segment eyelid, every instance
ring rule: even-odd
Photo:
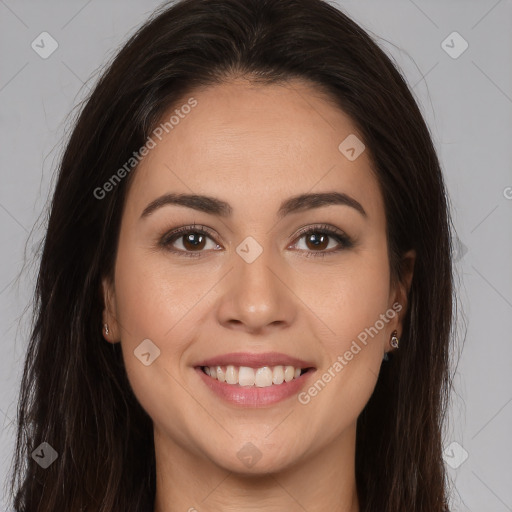
[[[169,249],[170,243],[173,239],[175,240],[179,239],[181,235],[188,233],[198,233],[203,234],[209,237],[214,241],[216,245],[221,245],[216,240],[214,231],[206,226],[194,223],[193,224],[179,227],[174,229],[168,230],[158,237],[158,244],[168,251],[182,254],[185,253],[192,254],[192,251],[185,251],[173,249]],[[199,254],[206,251],[198,251],[197,254]]]
[[[294,239],[308,233],[313,231],[316,232],[320,232],[325,231],[333,233],[343,237],[350,238],[344,231],[332,225],[326,224],[309,224],[303,227],[302,227],[293,235]]]

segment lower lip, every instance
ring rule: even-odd
[[[298,394],[301,389],[305,386],[311,376],[317,370],[309,370],[298,378],[292,380],[278,385],[273,385],[266,387],[244,386],[228,384],[212,378],[204,373],[200,367],[196,367],[195,370],[206,385],[216,394],[228,402],[239,406],[256,407],[260,407],[274,404]]]

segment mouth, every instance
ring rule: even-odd
[[[230,365],[224,366],[207,366],[201,365],[194,367],[196,373],[209,391],[215,397],[219,398],[225,403],[239,407],[259,408],[272,406],[280,402],[293,399],[300,391],[308,385],[316,369],[312,367],[298,367],[278,365],[273,367],[260,367],[256,368]]]
[[[230,365],[213,365],[211,366],[197,366],[196,369],[200,371],[211,379],[231,386],[242,387],[250,387],[265,388],[279,386],[298,379],[307,373],[315,371],[315,367],[297,367],[290,365],[283,365],[255,367]]]
[[[258,353],[240,352],[235,352],[215,356],[197,362],[192,366],[200,379],[214,396],[232,405],[246,407],[263,407],[270,406],[287,399],[291,399],[307,386],[316,370],[313,362],[297,358],[283,353],[273,352]]]

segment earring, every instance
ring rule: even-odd
[[[108,325],[106,322],[104,325],[105,334],[108,335],[109,335],[109,330]]]
[[[397,332],[395,329],[392,333],[390,342],[391,346],[398,350],[399,347],[399,340],[397,336]],[[384,361],[389,361],[393,358],[393,354],[390,352],[385,352],[383,358]]]
[[[393,348],[398,349],[399,347],[399,340],[397,336],[397,332],[395,329],[392,334],[390,343]]]

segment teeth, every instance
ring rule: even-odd
[[[270,387],[273,383],[273,370],[269,367],[263,367],[257,369],[255,373],[255,383],[256,387]],[[300,369],[299,372],[300,375]]]
[[[219,365],[216,369],[216,376],[219,381],[223,382],[225,381],[226,377],[225,373]]]
[[[238,382],[238,369],[231,365],[230,365],[226,367],[225,378],[225,382],[229,384],[237,384]]]
[[[273,370],[273,375],[272,382],[277,385],[282,384],[284,381],[284,373],[283,366],[276,366]]]
[[[225,367],[217,366],[203,367],[206,374],[215,379],[232,385],[264,387],[268,387],[272,385],[278,385],[300,377],[301,372],[301,368],[296,368],[292,366],[284,366],[280,365],[271,368],[267,366],[255,369],[250,367],[229,365]]]
[[[242,386],[253,386],[255,383],[255,373],[253,368],[247,367],[240,367],[238,373],[238,383]]]

